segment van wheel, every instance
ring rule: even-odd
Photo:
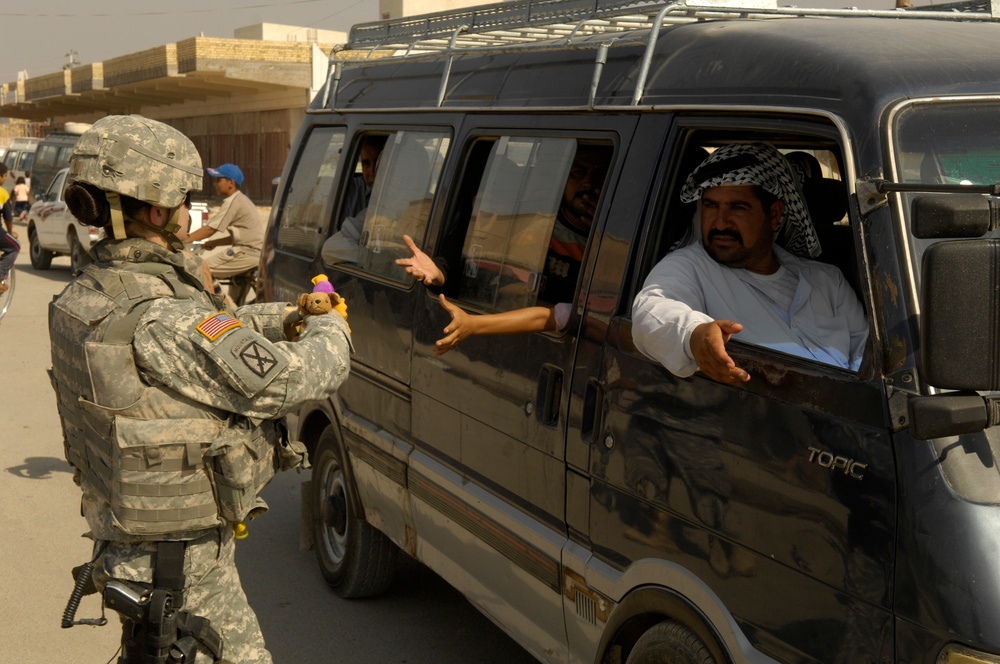
[[[636,643],[628,657],[626,664],[718,664],[702,641],[690,630],[677,622],[665,621],[655,625],[644,633]]]
[[[89,254],[84,250],[75,233],[71,232],[67,238],[70,251],[71,265],[71,269],[74,273],[86,266],[90,261]]]
[[[53,258],[53,253],[43,248],[40,244],[35,230],[33,227],[29,229],[29,243],[30,261],[33,268],[41,270],[48,269]]]
[[[313,520],[317,557],[322,574],[335,593],[342,598],[358,598],[382,594],[391,584],[399,549],[382,533],[373,527],[360,516],[360,509],[353,499],[354,491],[351,478],[342,458],[337,434],[332,425],[325,429],[320,437],[313,462],[312,482]]]

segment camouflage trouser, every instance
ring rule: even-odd
[[[184,560],[185,588],[184,611],[206,618],[223,639],[223,659],[235,663],[269,664],[273,660],[266,648],[259,624],[242,588],[234,560],[235,545],[231,528],[227,526],[188,543]],[[156,542],[138,543],[110,542],[95,566],[94,576],[97,587],[103,592],[104,585],[110,579],[151,585],[153,577],[153,555],[156,550]],[[211,655],[199,648],[196,664],[212,663]]]

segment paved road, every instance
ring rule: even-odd
[[[80,537],[87,527],[78,510],[79,494],[64,459],[54,396],[45,371],[50,365],[46,320],[48,303],[70,279],[68,258],[56,258],[50,271],[35,272],[29,265],[26,246],[19,259],[15,300],[0,326],[3,395],[0,400],[0,500],[5,511],[0,542],[0,585],[5,601],[0,604],[0,642],[4,647],[3,661],[32,663],[68,661],[99,664],[113,660],[119,637],[114,613],[108,626],[59,629],[60,618],[71,588],[70,569],[89,558],[89,541]],[[528,664],[535,661],[431,571],[409,559],[403,563],[389,592],[381,598],[359,601],[342,601],[326,589],[311,552],[297,551],[300,476],[287,472],[270,484],[264,495],[272,510],[251,524],[251,536],[238,544],[237,559],[243,582],[277,663]],[[85,598],[77,617],[96,617],[101,610],[96,595]],[[27,245],[24,227],[18,227],[22,239]]]

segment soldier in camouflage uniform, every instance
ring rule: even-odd
[[[296,309],[283,303],[256,304],[229,311],[204,280],[210,279],[200,260],[184,250],[174,234],[187,192],[202,188],[202,164],[194,145],[176,129],[140,116],[109,116],[95,123],[74,147],[66,196],[68,206],[81,222],[104,227],[109,238],[92,248],[93,261],[49,306],[53,372],[67,456],[83,492],[82,509],[95,541],[94,581],[98,591],[125,585],[143,596],[148,614],[156,600],[162,603],[156,615],[181,615],[175,643],[156,642],[150,623],[124,618],[122,663],[140,662],[157,647],[187,654],[186,662],[271,662],[257,620],[244,595],[234,561],[234,538],[247,520],[267,509],[257,494],[278,468],[294,467],[306,457],[301,444],[288,442],[277,419],[308,401],[328,398],[349,374],[350,336],[340,315],[309,316],[296,342],[286,340]]]

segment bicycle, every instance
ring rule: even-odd
[[[6,279],[2,282],[8,287],[3,293],[0,293],[0,321],[6,315],[13,298],[15,287],[15,270],[13,265],[8,272]]]

